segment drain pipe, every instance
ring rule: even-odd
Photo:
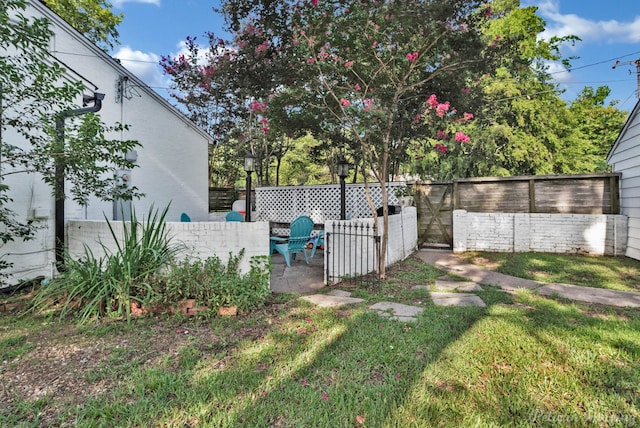
[[[55,174],[54,183],[55,205],[55,252],[56,266],[59,273],[65,270],[64,258],[65,238],[65,175],[66,164],[60,160],[61,156],[56,156],[55,161]],[[99,93],[94,93],[93,97],[83,97],[83,104],[93,102],[93,106],[62,112],[56,120],[56,152],[62,154],[64,153],[65,136],[64,131],[65,122],[66,118],[97,112],[102,109],[102,101],[106,95]]]

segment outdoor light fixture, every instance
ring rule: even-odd
[[[343,158],[338,159],[337,170],[337,174],[340,178],[344,180],[349,174],[349,165],[347,161]]]
[[[337,174],[340,178],[340,196],[341,200],[340,217],[341,220],[346,220],[346,187],[345,180],[349,173],[349,165],[347,161],[342,157],[338,160],[337,169]]]
[[[244,161],[244,168],[245,172],[249,173],[255,171],[255,156],[250,152],[245,156]]]
[[[245,222],[251,222],[251,186],[252,174],[255,170],[255,156],[250,152],[244,157],[244,169],[246,173],[246,190],[245,213]]]

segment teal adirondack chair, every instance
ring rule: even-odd
[[[228,213],[227,213],[224,219],[228,222],[242,222],[243,220],[242,214],[236,211],[232,211]]]
[[[288,242],[274,245],[275,252],[276,251],[284,256],[287,266],[291,266],[291,258],[295,259],[295,253],[302,252],[305,258],[306,265],[310,263],[306,252],[308,242],[311,236],[314,224],[312,219],[307,216],[300,216],[292,221],[290,225],[290,232]]]

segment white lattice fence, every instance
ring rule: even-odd
[[[340,218],[340,185],[318,185],[317,186],[273,187],[262,187],[256,189],[256,220],[263,221],[289,222],[301,215],[308,215],[317,223],[323,223],[328,220],[336,220]],[[364,183],[346,185],[346,213],[348,218],[367,218],[374,217],[367,202]],[[405,186],[405,182],[393,182],[386,185],[389,192],[389,205],[400,205],[394,193],[396,188]],[[381,188],[379,184],[369,184],[373,202],[377,208],[382,206]]]

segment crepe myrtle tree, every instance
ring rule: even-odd
[[[110,133],[124,131],[127,127],[119,124],[108,126],[101,121],[98,115],[89,114],[79,118],[66,118],[65,140],[61,143],[58,137],[60,129],[55,129],[56,121],[78,107],[74,103],[82,96],[84,89],[82,82],[73,82],[66,78],[67,70],[48,53],[52,32],[46,19],[25,16],[27,2],[23,0],[0,0],[0,97],[0,235],[0,242],[4,244],[17,239],[28,240],[33,238],[38,225],[34,219],[18,214],[12,204],[10,183],[21,174],[36,174],[52,186],[52,192],[56,198],[70,197],[84,205],[92,194],[103,200],[111,200],[116,195],[124,199],[139,196],[138,190],[121,188],[116,172],[120,169],[135,167],[123,155],[139,145],[136,141],[110,140],[104,136]],[[56,163],[65,170],[69,191],[68,195],[54,190]],[[0,259],[0,270],[11,266],[6,260]]]
[[[316,111],[326,120],[338,123],[348,136],[357,141],[363,161],[365,184],[370,173],[381,185],[384,230],[382,235],[381,276],[385,276],[386,249],[388,238],[388,196],[386,185],[388,181],[390,161],[395,150],[409,139],[438,132],[432,118],[453,123],[458,119],[471,120],[472,114],[460,115],[451,106],[452,101],[438,101],[433,92],[446,86],[442,92],[456,100],[462,100],[494,54],[482,34],[481,27],[491,16],[490,9],[479,1],[441,0],[425,2],[344,1],[311,0],[295,6],[293,44],[296,48],[296,72],[307,79],[305,85],[279,92],[276,96],[289,97],[289,104]],[[376,209],[367,185],[367,197],[372,213],[376,218]],[[455,140],[469,140],[466,135],[450,129]]]

